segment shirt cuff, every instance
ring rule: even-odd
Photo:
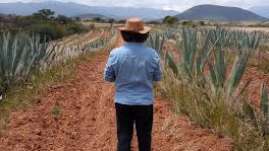
[[[114,82],[115,80],[115,75],[114,77],[113,72],[110,71],[108,67],[105,71],[104,78],[104,80],[110,82]]]
[[[159,72],[159,74],[155,75],[153,79],[153,81],[161,81],[162,80],[162,76]]]

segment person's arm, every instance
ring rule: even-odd
[[[108,59],[105,69],[104,74],[104,80],[110,82],[114,82],[116,79],[115,68],[117,61],[116,55],[115,55],[112,50],[111,52]]]
[[[155,82],[160,81],[161,81],[162,77],[161,65],[160,64],[160,59],[159,55],[155,52],[155,55],[153,60],[154,62],[154,68],[153,77],[153,81],[157,81]]]

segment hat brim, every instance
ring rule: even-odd
[[[121,31],[133,32],[141,34],[146,34],[150,32],[151,31],[151,27],[147,26],[145,26],[143,30],[136,31],[128,29],[125,27],[119,27],[118,29]]]

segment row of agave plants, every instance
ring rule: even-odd
[[[64,41],[60,42],[61,43],[55,42],[55,45],[51,45],[50,47],[54,47],[55,52],[51,62],[55,62],[54,63],[66,61],[72,58],[75,58],[84,53],[92,52],[95,51],[106,48],[112,44],[115,40],[116,36],[115,37],[116,33],[115,30],[107,29],[103,29],[99,31],[94,31],[91,33],[90,34],[94,35],[98,35],[99,36],[89,37],[88,35],[84,36],[81,36],[80,41],[79,39],[78,43],[69,44]]]
[[[164,80],[161,84],[161,92],[175,102],[175,108],[177,112],[185,114],[190,117],[190,119],[206,128],[212,129],[218,134],[227,136],[233,140],[233,149],[242,151],[251,150],[260,151],[269,150],[269,109],[268,90],[264,83],[261,85],[260,106],[254,106],[248,98],[246,89],[249,85],[251,81],[242,82],[242,78],[245,73],[248,63],[249,58],[256,53],[256,51],[260,44],[268,41],[268,35],[256,32],[250,33],[239,31],[232,31],[221,28],[211,29],[186,29],[171,29],[161,32],[152,34],[147,42],[149,46],[153,47],[159,52],[163,62]],[[167,50],[163,50],[170,39],[176,41],[175,47],[180,57],[180,60],[175,59],[174,54]]]
[[[65,45],[61,42],[42,42],[42,38],[38,35],[29,35],[25,33],[12,34],[5,32],[0,33],[0,99],[2,99],[5,94],[10,88],[13,85],[23,83],[30,77],[32,73],[37,71],[42,72],[56,65],[64,63],[68,59],[74,58],[82,54],[90,51],[94,51],[99,50],[109,45],[110,41],[114,37],[115,33],[107,30],[103,30],[99,33],[108,33],[103,36],[99,36],[93,40],[90,40],[82,46],[83,45]]]

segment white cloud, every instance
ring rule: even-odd
[[[267,4],[269,0],[58,0],[60,1],[67,2],[69,1],[91,5],[113,6],[126,6],[141,7],[145,7],[160,8],[165,9],[182,11],[187,9],[193,6],[201,4],[213,4],[229,6],[234,6],[238,7],[247,8],[254,6]],[[31,1],[33,2],[44,1],[46,0],[0,0],[0,2],[7,2],[22,1],[27,2]]]

